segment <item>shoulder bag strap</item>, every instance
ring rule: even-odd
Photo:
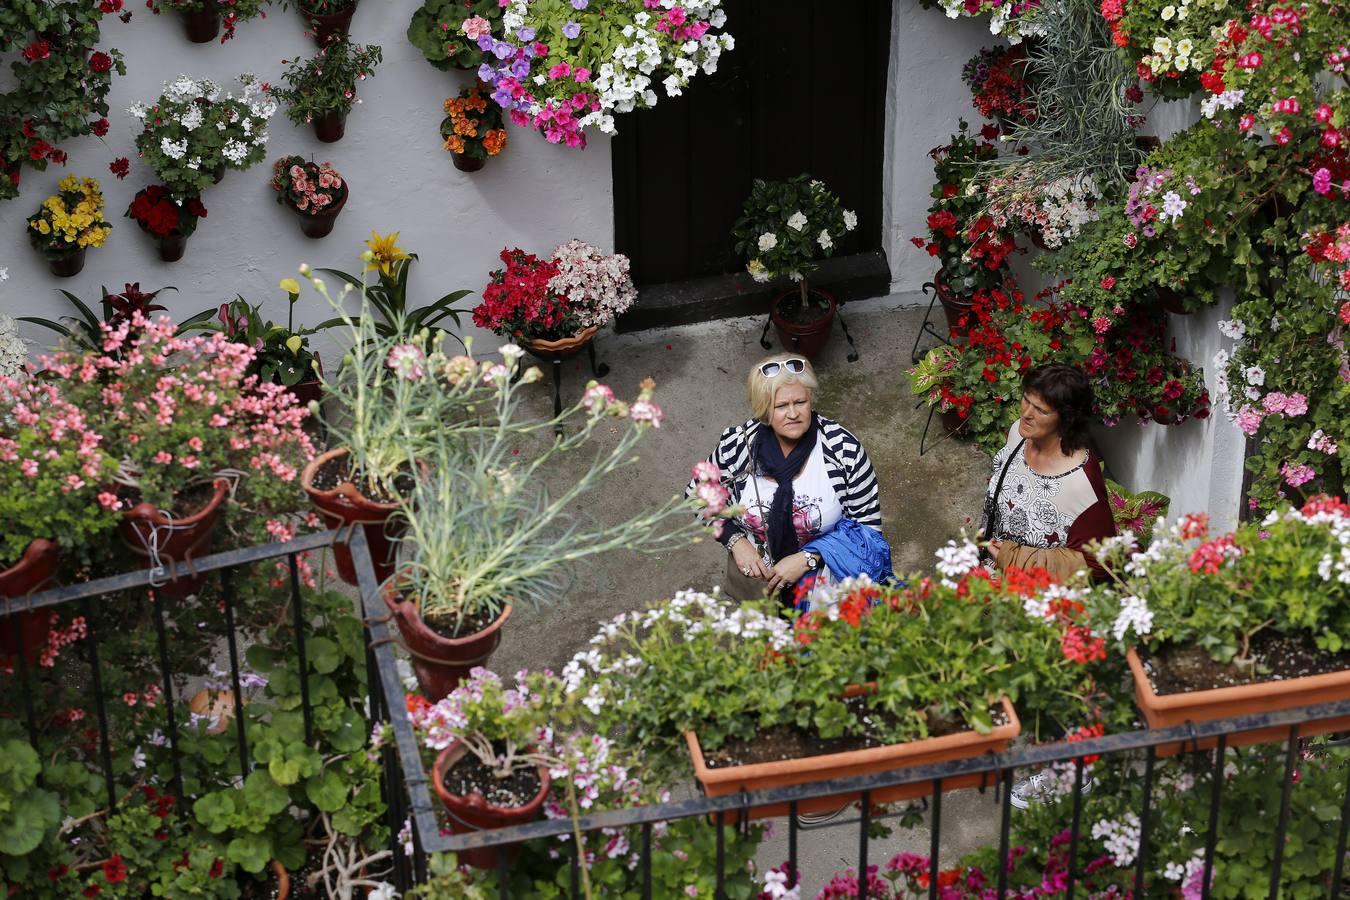
[[[988,519],[986,523],[984,533],[985,539],[992,539],[997,513],[997,504],[1005,478],[1012,462],[1025,443],[1025,439],[1021,439],[1005,461],[989,504]]]

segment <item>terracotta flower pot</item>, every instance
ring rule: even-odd
[[[384,599],[394,618],[405,646],[412,657],[412,666],[423,694],[432,704],[447,696],[476,666],[484,666],[500,643],[502,627],[511,614],[512,606],[507,604],[497,619],[481,631],[456,638],[446,637],[429,627],[423,620],[416,604],[403,600],[394,590],[386,590]]]
[[[787,300],[800,295],[797,291],[784,292],[774,299],[770,313],[770,317],[783,350],[801,354],[813,360],[829,340],[838,305],[833,296],[823,291],[812,289],[811,294],[826,299],[828,306],[826,312],[818,319],[805,323],[792,322],[782,316],[781,307]]]
[[[481,170],[484,167],[486,160],[474,158],[461,153],[452,153],[452,161],[455,168],[460,171],[468,173]]]
[[[967,326],[961,324],[961,319],[969,314],[973,308],[973,298],[966,296],[958,296],[947,282],[943,271],[939,270],[934,277],[933,283],[947,322],[950,337],[964,337],[967,331]]]
[[[1188,315],[1189,311],[1185,305],[1183,296],[1171,287],[1160,286],[1155,288],[1156,295],[1160,306],[1164,311],[1177,315]]]
[[[545,340],[539,339],[523,340],[519,343],[521,347],[537,357],[551,359],[556,355],[562,358],[573,356],[583,350],[594,338],[598,331],[598,326],[592,325],[575,335],[557,340]]]
[[[13,566],[0,571],[0,598],[14,600],[46,589],[54,578],[59,554],[59,547],[55,542],[44,539],[34,539],[28,546],[21,557]],[[39,610],[25,610],[0,619],[0,662],[16,671],[20,636],[23,644],[25,660],[30,668],[36,664],[41,650],[45,643],[51,611]]]
[[[348,113],[344,110],[328,112],[314,118],[312,122],[317,139],[322,142],[329,143],[340,141],[345,134],[345,123]]]
[[[195,11],[180,10],[179,14],[184,26],[189,41],[196,43],[207,43],[213,41],[219,34],[221,21],[217,7],[213,6]]]
[[[300,11],[312,33],[316,45],[322,48],[335,39],[345,39],[348,35],[357,4],[353,3],[347,8],[328,14],[314,12],[301,6]]]
[[[49,269],[55,277],[71,277],[81,273],[86,260],[86,252],[87,248],[79,247],[48,258]]]
[[[1135,649],[1127,651],[1127,660],[1135,686],[1135,700],[1149,727],[1159,729],[1183,725],[1189,722],[1202,722],[1350,699],[1350,670],[1303,677],[1191,692],[1160,695],[1154,692],[1152,684]],[[1260,743],[1284,741],[1288,735],[1288,727],[1277,726],[1228,736],[1227,747],[1239,747]],[[1299,728],[1299,735],[1304,737],[1350,730],[1350,716],[1303,723]],[[1187,750],[1213,748],[1218,743],[1216,738],[1194,742],[1183,742],[1157,747],[1159,757],[1171,756]]]
[[[187,236],[172,234],[156,238],[160,259],[165,262],[174,262],[180,260],[185,252]]]
[[[277,860],[272,860],[270,863],[271,870],[276,880],[277,892],[275,896],[275,900],[288,900],[290,893],[290,881],[288,872],[284,866]]]
[[[404,526],[400,523],[391,523],[390,519],[399,508],[399,504],[377,502],[364,496],[354,484],[346,480],[331,489],[315,488],[313,482],[320,468],[330,460],[348,456],[348,448],[338,448],[319,455],[306,466],[302,474],[301,483],[312,503],[330,529],[360,524],[367,539],[377,582],[383,582],[393,573],[395,543]],[[333,550],[339,576],[347,583],[354,586],[359,584],[349,545],[335,542]]]
[[[983,735],[973,730],[901,744],[772,762],[717,768],[708,768],[696,732],[685,732],[696,777],[706,795],[713,797],[785,786],[802,785],[842,778],[895,770],[1004,752],[1020,732],[1020,722],[1010,700],[1004,696],[1001,702],[1008,722]],[[872,803],[887,803],[931,795],[934,782],[919,782],[871,792]],[[859,799],[860,792],[798,801],[798,813],[810,813],[831,811]],[[994,773],[980,773],[942,780],[942,791],[947,791],[993,783],[998,776]],[[788,804],[772,804],[750,808],[750,818],[782,817],[788,813]]]
[[[297,405],[306,406],[311,402],[321,402],[323,395],[323,382],[317,377],[306,379],[288,387],[287,391],[293,396]],[[318,374],[323,372],[321,358],[318,353],[314,353],[314,360]]]
[[[342,210],[350,192],[344,194],[337,202],[317,213],[312,213],[296,210],[302,232],[307,238],[320,239],[330,234],[335,224],[336,219]]]
[[[449,827],[453,834],[465,834],[526,824],[540,817],[550,786],[549,774],[545,767],[539,767],[540,790],[528,803],[519,807],[499,807],[488,802],[477,792],[465,797],[450,793],[444,785],[444,773],[467,753],[467,747],[455,740],[438,757],[432,771],[434,790],[450,814]],[[457,854],[459,862],[475,868],[491,870],[497,868],[499,852],[507,852],[509,861],[514,861],[522,846],[514,843],[501,848],[485,848],[463,851]]]
[[[230,484],[222,478],[213,481],[213,492],[206,505],[189,516],[175,518],[145,501],[125,511],[118,525],[118,535],[132,552],[143,559],[143,568],[152,568],[158,560],[168,568],[179,562],[203,555],[208,551],[211,536]],[[196,591],[204,580],[204,576],[183,576],[164,584],[157,590],[166,597],[184,597]]]

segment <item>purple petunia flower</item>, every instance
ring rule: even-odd
[[[526,60],[522,58],[514,60],[511,66],[511,74],[519,79],[523,79],[528,76],[530,69],[530,63]]]
[[[495,73],[493,67],[485,63],[478,68],[477,75],[479,79],[485,82],[491,81]]]
[[[535,29],[527,26],[524,26],[518,29],[517,34],[520,41],[527,43],[533,41],[536,35]]]
[[[511,92],[504,87],[500,87],[492,95],[494,101],[504,109],[513,109],[514,103]]]
[[[587,8],[588,4],[588,0],[571,0],[571,4],[575,10],[583,10]]]
[[[485,52],[490,51],[493,47],[494,42],[492,37],[488,34],[480,35],[480,36],[476,42],[480,50]]]
[[[514,54],[514,47],[510,44],[503,41],[495,43],[492,47],[492,51],[497,58],[505,60]]]
[[[580,25],[573,21],[569,21],[562,27],[562,33],[570,40],[575,39],[579,36],[581,29]]]

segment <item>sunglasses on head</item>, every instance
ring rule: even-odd
[[[767,378],[775,377],[785,369],[792,374],[800,374],[805,371],[806,363],[804,359],[794,357],[781,362],[773,361],[762,364],[759,369],[762,375]]]

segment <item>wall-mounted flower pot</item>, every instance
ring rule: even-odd
[[[465,834],[526,824],[540,817],[550,786],[549,774],[545,767],[538,767],[540,787],[535,796],[526,804],[516,807],[500,807],[489,802],[479,793],[475,792],[466,797],[451,793],[444,785],[444,774],[467,753],[467,748],[457,740],[440,753],[432,770],[434,790],[449,813],[449,828],[453,834]],[[459,862],[478,869],[492,870],[498,868],[498,853],[508,853],[508,864],[518,856],[521,844],[463,851],[457,854]]]
[[[330,234],[335,224],[336,219],[345,205],[350,192],[347,192],[335,203],[317,213],[312,213],[296,210],[302,232],[307,238],[318,239],[325,237]]]
[[[187,236],[172,234],[156,238],[160,260],[166,262],[174,262],[179,260],[184,256],[187,240]]]
[[[787,786],[792,786],[903,769],[1003,752],[1020,733],[1020,722],[1010,700],[1004,696],[1001,701],[1008,723],[994,727],[988,734],[969,731],[900,744],[772,762],[715,768],[708,768],[696,732],[685,733],[696,777],[706,795],[713,797]],[[924,781],[870,792],[872,803],[888,803],[930,795],[935,783]],[[798,814],[835,811],[840,805],[857,801],[861,795],[857,792],[798,801]],[[941,788],[946,791],[992,784],[997,778],[996,773],[979,773],[942,780]],[[749,810],[750,819],[784,816],[789,811],[786,803],[754,807]]]
[[[452,153],[452,161],[455,168],[460,171],[468,173],[479,171],[484,167],[486,160],[475,158],[462,153]]]
[[[300,11],[305,20],[317,46],[322,48],[335,39],[345,39],[348,35],[357,4],[353,3],[345,9],[326,14],[314,12],[301,6]]]
[[[203,506],[188,515],[169,516],[149,502],[142,502],[125,511],[118,525],[118,534],[126,546],[143,560],[143,568],[151,568],[160,563],[170,569],[177,563],[205,555],[209,550],[210,539],[229,488],[229,482],[217,478],[212,484],[212,492]],[[166,597],[184,597],[197,591],[205,577],[190,575],[167,581],[157,590]]]
[[[960,323],[962,319],[970,314],[973,308],[973,298],[969,296],[959,296],[947,282],[943,271],[939,269],[932,280],[947,322],[950,337],[964,337],[968,327]]]
[[[80,247],[55,255],[48,256],[49,269],[55,277],[73,277],[81,272],[85,264],[87,248]]]
[[[1149,727],[1158,729],[1317,704],[1350,699],[1350,670],[1239,686],[1172,694],[1156,694],[1146,669],[1135,650],[1131,648],[1126,654],[1135,687],[1135,700]],[[1227,736],[1227,746],[1238,747],[1288,739],[1288,726],[1276,726]],[[1350,730],[1350,716],[1303,723],[1299,728],[1299,735],[1304,737]],[[1205,750],[1216,747],[1217,737],[1205,740],[1181,742],[1158,747],[1157,753],[1161,758],[1196,749]]]
[[[226,170],[226,164],[221,162],[211,170],[213,184],[220,184],[223,180]]]
[[[1159,286],[1154,289],[1159,305],[1164,311],[1176,315],[1185,315],[1190,312],[1186,307],[1183,295],[1171,287]]]
[[[798,291],[785,292],[774,299],[770,313],[770,317],[782,348],[787,351],[801,354],[813,360],[829,340],[838,305],[833,296],[823,291],[812,289],[809,294],[827,300],[827,309],[820,317],[807,322],[792,321],[784,316],[782,310],[787,301],[800,296]]]
[[[60,547],[53,541],[42,539],[32,540],[18,561],[10,567],[0,571],[0,598],[15,600],[50,587],[56,571]],[[49,610],[25,610],[6,617],[0,615],[0,663],[16,672],[20,637],[23,645],[25,661],[30,668],[36,664],[41,650],[45,644],[50,614]]]
[[[301,477],[302,486],[327,526],[334,529],[358,525],[362,528],[368,543],[377,582],[384,582],[393,572],[395,543],[404,526],[401,520],[390,520],[400,508],[398,503],[377,501],[364,496],[356,486],[347,480],[340,480],[333,488],[315,487],[315,480],[321,469],[331,461],[341,461],[351,452],[346,448],[338,448],[319,455],[306,466]],[[359,583],[349,544],[334,543],[333,550],[338,572],[343,581],[354,586]]]
[[[322,142],[329,143],[340,141],[345,134],[345,123],[348,111],[342,110],[328,112],[314,118],[312,122],[317,139]]]
[[[507,604],[496,619],[482,630],[459,637],[447,637],[429,627],[421,617],[418,607],[392,590],[386,590],[384,598],[395,620],[405,647],[409,650],[413,668],[423,694],[432,704],[449,695],[475,667],[485,665],[501,641],[501,629],[511,614],[512,606]]]
[[[218,9],[212,4],[210,7],[194,11],[180,10],[179,15],[183,23],[187,39],[194,43],[208,43],[214,41],[219,35],[221,20]]]

